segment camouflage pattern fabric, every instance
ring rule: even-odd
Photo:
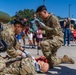
[[[21,47],[19,43],[18,42],[17,40],[16,42],[14,30],[12,26],[13,25],[6,25],[8,26],[3,26],[4,28],[2,32],[1,33],[1,38],[6,42],[8,46],[7,53],[12,57],[16,57],[18,53],[17,54],[17,50]],[[14,46],[14,44],[15,44],[15,45]]]
[[[50,67],[52,64],[52,66],[56,66],[57,64],[61,63],[61,59],[59,59],[56,55],[57,50],[62,46],[63,42],[63,38],[62,29],[61,28],[58,20],[57,17],[53,16],[55,15],[49,14],[48,18],[44,21],[44,22],[46,26],[44,27],[46,35],[47,40],[42,41],[41,44],[42,51],[45,57],[48,59]]]
[[[4,68],[5,62],[4,63],[5,59],[1,58],[0,59],[1,59],[0,62],[2,61],[4,62],[0,63],[0,65],[2,65],[0,68],[0,75],[10,74],[11,75],[35,75],[36,74],[36,70],[35,65],[33,61],[33,59],[32,59],[28,57],[29,58],[27,58],[17,61],[14,62],[9,65],[8,65],[5,67]],[[13,59],[13,58],[12,57],[12,59]]]
[[[0,55],[0,72],[2,72],[6,66],[5,65],[6,60],[4,60]]]

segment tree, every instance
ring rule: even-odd
[[[26,9],[22,10],[20,10],[14,14],[19,16],[19,18],[26,18],[28,21],[29,23],[30,21],[33,17],[33,14],[36,12],[32,9]],[[57,16],[59,20],[61,19],[65,19],[61,17],[62,16]],[[15,16],[13,16],[11,20],[13,20]],[[36,17],[39,18],[41,20],[38,16]],[[56,16],[55,13],[54,15]]]
[[[18,17],[21,18],[25,18],[29,21],[33,18],[33,14],[36,12],[32,9],[31,10],[29,9],[25,9],[22,11],[23,10],[18,10],[20,11],[16,12],[16,15],[20,16]]]

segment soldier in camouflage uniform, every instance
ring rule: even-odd
[[[23,50],[23,49],[20,45],[18,41],[16,40],[15,35],[17,33],[18,33],[22,32],[25,26],[21,21],[17,20],[14,25],[3,25],[3,32],[2,30],[0,38],[6,42],[8,47],[6,51],[7,51],[8,54],[12,57],[16,57],[18,54],[17,50]],[[16,28],[17,25],[19,28]]]
[[[1,56],[0,58],[0,75],[10,74],[10,75],[14,74],[12,75],[20,75],[18,74],[25,75],[33,75],[37,72],[35,70],[35,66],[32,59],[28,57],[25,59],[21,59],[23,60],[16,61],[10,64],[10,63],[7,65],[4,64],[8,61],[6,60],[4,60]],[[10,55],[14,60],[16,56],[17,58],[20,53],[17,52],[18,49],[24,50],[25,49],[21,48],[20,44],[18,42],[15,37],[16,31],[17,33],[21,30],[22,31],[23,30],[25,25],[21,22],[20,21],[16,21],[14,25],[13,26],[11,25],[6,25],[4,26],[3,24],[3,31],[1,33],[1,38],[6,42],[8,46],[7,50],[6,50],[9,55]],[[16,27],[17,26],[20,28],[15,29]]]
[[[62,46],[63,42],[63,34],[59,23],[58,18],[53,15],[52,13],[50,14],[48,14],[46,7],[43,5],[42,5],[38,7],[36,11],[38,15],[42,20],[43,18],[43,21],[44,23],[36,21],[34,21],[38,24],[36,25],[39,26],[43,28],[45,30],[46,36],[47,39],[41,42],[41,45],[42,51],[44,55],[48,60],[50,67],[50,68],[59,64],[60,63],[66,62],[70,62],[70,63],[74,64],[74,62],[71,58],[69,59],[67,55],[64,55],[63,59],[62,57],[61,59],[56,56],[56,53],[58,49]]]
[[[8,60],[4,59],[1,57],[0,58],[0,75],[10,74],[10,75],[14,74],[12,75],[32,75],[36,74],[36,69],[32,59],[30,57],[23,59],[18,60],[18,58],[16,61],[16,58],[13,58]],[[8,63],[9,64],[6,64],[4,63]],[[11,61],[12,61],[13,62],[11,62]],[[9,63],[9,62],[10,62],[10,63]]]
[[[38,71],[38,73],[43,72],[44,73],[48,71],[49,69],[49,64],[41,60],[36,61],[34,57],[27,53],[25,53],[26,54],[23,53],[21,54],[25,54],[24,55],[24,57],[23,58],[19,57],[7,59],[2,59],[4,58],[0,56],[0,75],[10,74],[10,75],[14,74],[12,75],[35,75]],[[26,55],[27,55],[27,56],[26,57]]]

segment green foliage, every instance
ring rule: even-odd
[[[32,8],[31,10],[29,9],[23,9],[25,10],[20,10],[17,12],[16,13],[17,16],[18,14],[19,18],[26,18],[28,21],[29,23],[30,21],[33,17],[33,15],[35,12]]]
[[[6,22],[10,21],[10,17],[11,19],[10,15],[4,12],[0,11],[0,22]]]
[[[20,19],[21,18],[26,18],[28,21],[29,23],[30,21],[33,17],[33,14],[36,12],[32,9],[25,9],[23,10],[19,10],[18,13],[17,11],[15,15],[18,15]],[[64,19],[60,16],[57,16],[59,20],[62,19]],[[11,19],[11,22],[15,17],[14,15]],[[38,16],[36,17],[38,18],[42,21]],[[55,13],[54,15],[56,16]]]

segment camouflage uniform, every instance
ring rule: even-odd
[[[58,20],[57,17],[53,16],[55,15],[49,14],[48,18],[45,20],[44,21],[44,22],[46,26],[44,27],[46,35],[46,37],[47,39],[41,42],[41,45],[42,51],[45,57],[48,59],[50,67],[52,66],[56,66],[57,64],[61,63],[61,59],[56,56],[56,53],[58,49],[62,46],[63,42],[63,34]]]
[[[0,75],[10,74],[11,75],[35,75],[36,73],[35,65],[33,61],[33,59],[32,59],[28,57],[29,58],[27,58],[13,62],[12,64],[11,62],[9,66],[9,63],[5,69],[3,66],[2,67],[2,69],[0,66]],[[2,57],[0,61],[1,62],[2,59],[4,62],[0,63],[1,66],[2,65],[6,64],[5,63],[5,58],[4,61]],[[13,58],[12,59],[13,61]]]
[[[0,55],[0,75],[3,75],[3,71],[5,67],[5,64],[6,60],[4,60]]]
[[[4,75],[4,74],[14,74],[14,75],[16,74],[17,75],[21,74],[21,75],[34,75],[37,72],[35,71],[35,66],[32,59],[28,57],[29,58],[23,59],[21,61],[17,61],[9,65],[7,68],[4,68],[4,71],[3,68],[0,67],[1,68],[0,75]],[[17,50],[21,47],[17,40],[15,38],[14,28],[11,25],[10,26],[8,25],[8,26],[5,26],[3,24],[4,28],[3,31],[1,32],[1,36],[0,36],[7,44],[8,45],[8,49],[6,50],[7,52],[10,56],[13,57],[14,60],[14,57],[17,57],[18,54]],[[5,64],[2,62],[2,63],[0,63],[0,64]],[[2,60],[3,60],[3,59]],[[2,72],[3,71],[3,72]]]
[[[14,30],[12,26],[13,25],[9,25],[5,26],[3,24],[3,31],[1,32],[1,36],[0,37],[7,43],[8,47],[8,49],[6,50],[8,54],[12,57],[16,57],[18,55],[17,50],[21,47],[19,43],[18,42],[17,40],[16,42]]]

